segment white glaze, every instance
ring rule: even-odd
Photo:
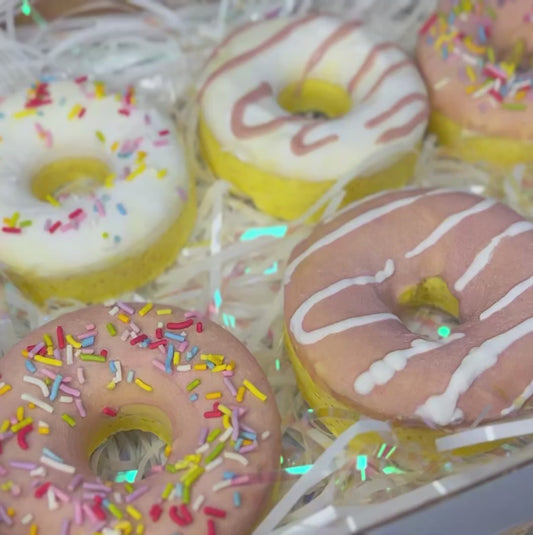
[[[511,225],[503,232],[491,239],[488,245],[479,252],[465,272],[458,278],[454,285],[455,291],[463,291],[468,284],[488,265],[494,252],[500,244],[505,238],[519,235],[519,234],[533,230],[533,224],[526,221],[519,221]]]
[[[480,314],[479,319],[484,320],[508,306],[528,289],[533,286],[533,275],[527,279],[515,285],[500,299]]]
[[[364,65],[372,51],[384,42],[353,21],[344,22],[331,16],[311,15],[275,43],[277,34],[299,19],[277,18],[243,27],[221,44],[208,63],[199,86],[201,110],[209,128],[223,149],[235,155],[241,160],[267,172],[282,176],[314,181],[336,179],[348,173],[359,175],[367,171],[384,168],[405,153],[414,149],[425,131],[427,120],[426,89],[416,69],[398,47],[389,45],[377,49],[376,61],[359,78],[352,90],[348,89],[351,81]],[[232,125],[233,106],[242,98],[267,82],[270,94],[246,106],[243,121],[248,128],[290,117],[278,104],[276,97],[286,86],[306,78],[326,80],[346,89],[354,104],[351,110],[344,116],[319,123],[308,119],[283,121],[277,128],[244,138],[235,134]],[[335,135],[336,140],[302,155],[296,155],[291,149],[291,142],[304,125],[317,124],[305,137],[306,146]],[[379,141],[382,137],[413,123],[411,130],[388,141]],[[371,95],[372,89],[390,67],[394,68]],[[254,54],[254,48],[271,43]],[[372,119],[378,124],[366,126]]]
[[[510,414],[523,406],[526,401],[533,395],[533,381],[531,381],[517,398],[513,402],[509,407],[507,407],[501,411],[501,415],[504,416]]]
[[[20,220],[32,220],[32,226],[24,228],[20,234],[0,233],[0,261],[15,271],[38,272],[40,276],[57,276],[105,266],[111,257],[137,255],[161,235],[179,215],[189,191],[189,180],[182,144],[173,122],[155,109],[126,105],[113,95],[103,98],[93,98],[93,84],[77,84],[73,82],[54,82],[48,86],[53,104],[39,107],[38,114],[16,119],[12,115],[24,110],[26,95],[24,91],[9,97],[0,104],[0,157],[0,217],[9,219],[15,211],[20,213]],[[93,157],[104,161],[117,176],[112,188],[102,187],[95,191],[96,198],[71,195],[58,207],[34,198],[29,189],[33,174],[48,163],[66,157]],[[146,170],[130,181],[123,180],[129,166],[132,172],[139,168],[134,162],[138,151],[146,152]],[[141,139],[131,157],[119,157],[120,147],[114,152],[111,147],[114,142],[122,143],[137,138]],[[75,229],[68,227],[70,214],[81,207],[87,216]],[[77,103],[86,108],[85,116],[69,120],[69,113]],[[105,207],[105,217],[94,211],[96,199],[101,200],[104,194],[109,198],[101,204]],[[62,221],[62,226],[52,234],[44,229],[46,222]],[[52,146],[39,136],[37,128],[52,132]],[[164,138],[158,133],[168,129],[168,145],[156,146]],[[164,178],[158,178],[156,173],[164,169],[169,171]],[[105,144],[95,135],[98,130],[105,136]],[[118,113],[122,108],[128,108],[129,116]],[[123,216],[118,209],[118,203],[128,212]],[[106,240],[102,236],[105,231],[111,236]]]

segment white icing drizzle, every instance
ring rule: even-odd
[[[496,204],[496,201],[491,199],[487,199],[478,203],[472,207],[447,217],[433,232],[413,249],[405,254],[405,258],[411,258],[420,254],[437,243],[444,235],[466,218],[470,216],[486,210]]]
[[[422,418],[432,421],[440,425],[447,425],[458,415],[456,408],[460,396],[467,391],[474,381],[484,372],[496,364],[500,355],[514,343],[529,334],[533,332],[533,318],[529,318],[514,327],[485,341],[479,346],[469,351],[451,377],[447,387],[442,394],[431,396],[416,410],[416,414]]]
[[[519,221],[511,225],[504,231],[492,239],[487,246],[482,249],[476,256],[473,261],[463,274],[458,278],[454,285],[455,291],[463,291],[466,286],[487,266],[495,250],[505,238],[515,236],[533,230],[533,224],[526,221]]]
[[[454,190],[446,189],[436,189],[424,193],[415,195],[410,197],[406,197],[372,209],[364,213],[345,223],[329,234],[316,241],[307,249],[295,258],[287,267],[285,274],[285,285],[289,282],[292,275],[301,262],[318,250],[334,242],[357,229],[395,211],[408,206],[425,197],[455,192]]]
[[[519,283],[512,288],[500,299],[480,314],[479,319],[483,320],[489,317],[495,313],[501,310],[510,304],[523,293],[533,285],[533,275],[527,279]]]
[[[379,360],[374,362],[367,370],[357,377],[354,383],[354,388],[357,393],[364,395],[368,394],[378,385],[384,385],[392,379],[396,372],[403,370],[406,366],[409,359],[415,356],[423,354],[439,348],[465,336],[463,333],[456,333],[441,341],[433,341],[422,339],[416,339],[411,342],[410,348],[392,351]]]
[[[290,321],[290,328],[296,341],[301,344],[306,345],[315,343],[330,335],[345,331],[352,328],[366,325],[377,322],[390,320],[401,321],[397,316],[391,313],[379,313],[356,317],[348,318],[320,328],[310,331],[305,331],[303,327],[303,321],[310,310],[319,302],[352,286],[362,286],[382,282],[393,274],[394,270],[394,262],[390,259],[386,261],[384,270],[380,271],[374,275],[365,275],[339,281],[317,292],[311,296],[300,305],[293,315]]]
[[[502,410],[500,414],[503,416],[505,416],[513,412],[522,407],[527,400],[533,395],[533,381],[531,381],[526,387],[523,391],[513,402],[510,406]]]

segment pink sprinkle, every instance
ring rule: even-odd
[[[79,390],[68,386],[62,383],[59,387],[59,390],[68,395],[70,395],[76,397],[80,397],[81,394]]]
[[[39,135],[45,135],[45,131],[41,124],[39,123],[35,123],[35,127]]]
[[[51,379],[55,379],[57,375],[57,374],[50,370],[46,368],[41,368],[39,371],[40,374],[48,377]]]
[[[252,480],[251,479],[249,475],[243,475],[235,477],[231,481],[233,486],[243,485],[248,483]]]
[[[209,431],[207,427],[203,427],[200,432],[198,443],[199,446],[203,445],[206,441],[207,437]]]
[[[51,488],[58,499],[63,502],[68,503],[70,502],[70,497],[65,493],[56,487],[52,486]]]
[[[86,109],[84,106],[80,111],[78,115],[78,118],[82,118],[85,114],[86,113]]]
[[[92,523],[96,523],[99,521],[98,519],[88,504],[83,504],[82,506],[83,510],[85,513],[90,519]]]
[[[75,81],[78,85],[79,84],[86,82],[88,78],[87,76],[81,76],[77,78],[76,77]]]
[[[92,330],[84,333],[80,334],[77,335],[77,339],[80,340],[94,336],[98,335],[96,330]]]
[[[7,474],[7,470],[0,464],[0,476],[5,476],[3,475]]]
[[[234,374],[233,370],[224,370],[222,373],[223,376],[226,377],[232,377]]]
[[[169,140],[167,139],[161,139],[153,142],[153,146],[158,147],[165,146],[169,145]]]
[[[30,358],[34,358],[35,354],[36,354],[45,346],[44,342],[40,342],[30,351],[29,352],[29,356]]]
[[[180,342],[177,346],[177,350],[181,353],[185,351],[186,351],[189,346],[189,343],[186,341],[182,341],[184,342]]]
[[[169,134],[169,130],[167,129],[159,131],[159,135],[161,136],[165,136]]]
[[[61,225],[61,221],[57,221],[51,225],[48,230],[49,233],[53,234]]]
[[[77,526],[78,525],[82,525],[83,523],[83,512],[81,504],[79,500],[75,500],[74,505],[74,512],[75,510],[74,516],[74,520]]]
[[[60,535],[70,535],[70,519],[63,519],[61,527]]]
[[[243,454],[254,450],[257,449],[257,445],[256,444],[252,444],[247,446],[242,447],[239,449],[239,453]]]
[[[75,228],[73,224],[70,221],[69,223],[63,224],[60,229],[62,233],[63,232],[66,232]]]
[[[149,115],[147,114],[144,115],[144,120],[145,124],[149,125],[150,123],[151,125],[151,119]]]
[[[105,216],[105,209],[102,203],[98,198],[95,202],[95,206],[98,214],[101,216]]]
[[[45,143],[47,148],[51,148],[53,145],[53,137],[51,131],[46,131],[45,135],[45,139],[46,143]]]
[[[148,486],[141,486],[133,492],[127,495],[126,494],[125,501],[126,503],[130,503],[136,500],[148,491]]]
[[[83,476],[80,474],[75,474],[72,479],[68,485],[67,488],[70,492],[72,492],[77,489],[80,484],[82,484],[83,480]]]
[[[119,114],[121,114],[125,116],[129,116],[130,115],[130,111],[126,109],[123,108],[118,110]]]
[[[79,413],[82,418],[85,418],[86,416],[86,412],[82,402],[81,399],[77,398],[74,401],[74,402]]]
[[[78,380],[80,384],[84,384],[85,383],[85,379],[84,372],[83,368],[79,367],[77,370],[77,374]]]
[[[79,208],[75,210],[68,215],[69,219],[74,219],[76,218],[83,213],[83,209],[81,208]]]
[[[132,315],[136,312],[135,311],[132,307],[125,303],[121,301],[117,301],[116,304],[118,307],[128,314]]]
[[[234,386],[230,378],[226,377],[224,377],[223,380],[224,383],[232,395],[235,396],[237,395],[237,391]]]
[[[166,372],[165,365],[166,364],[156,359],[155,359],[151,361],[153,362],[152,363],[155,367],[164,372]]]
[[[167,351],[164,347],[165,346],[160,345],[159,347],[158,345],[158,350],[164,355],[166,355]]]

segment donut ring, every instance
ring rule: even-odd
[[[216,324],[167,307],[118,303],[114,307],[94,306],[62,316],[31,333],[0,360],[0,473],[4,492],[0,495],[0,530],[4,533],[26,533],[33,524],[39,532],[73,535],[89,533],[178,533],[249,534],[268,504],[280,456],[280,421],[272,391],[257,362],[239,341]],[[169,447],[167,464],[130,487],[123,483],[101,483],[90,470],[88,457],[112,433],[133,429],[155,432]]]
[[[359,21],[343,21],[331,16],[312,14],[302,18],[274,19],[246,25],[236,30],[219,45],[207,63],[199,89],[200,118],[199,133],[202,154],[216,175],[233,183],[237,189],[252,198],[258,207],[270,214],[292,220],[306,210],[342,176],[354,176],[347,197],[351,199],[385,188],[403,185],[410,178],[416,158],[416,148],[425,130],[428,111],[426,90],[415,66],[396,44],[383,41],[368,32]],[[299,115],[312,110],[322,111],[327,118],[311,118]]]
[[[504,204],[469,193],[442,189],[405,189],[400,191],[380,193],[352,205],[333,219],[320,226],[293,251],[286,273],[285,316],[289,345],[304,394],[312,406],[322,406],[324,396],[336,406],[383,418],[410,423],[423,422],[439,425],[470,424],[481,415],[493,420],[516,411],[533,392],[533,363],[528,356],[533,338],[533,316],[530,305],[533,288],[533,250],[531,246],[533,225]],[[459,323],[448,336],[431,342],[409,330],[400,318],[402,306],[417,306],[430,303],[456,317]]]
[[[533,39],[531,29],[533,10],[531,4],[525,1],[503,2],[492,0],[461,2],[441,0],[437,10],[420,29],[417,50],[418,64],[428,87],[431,104],[430,131],[436,133],[440,142],[450,147],[456,154],[469,161],[486,161],[501,166],[533,161],[533,86],[531,81],[533,70]]]
[[[82,78],[77,81],[42,82],[0,102],[0,215],[4,219],[0,229],[0,260],[13,282],[27,295],[40,304],[50,297],[78,299],[83,302],[95,302],[138,288],[160,273],[174,261],[180,248],[185,244],[194,224],[196,205],[193,185],[190,180],[180,138],[173,123],[157,110],[136,104],[132,89],[122,95],[107,95],[103,84],[90,82]]]

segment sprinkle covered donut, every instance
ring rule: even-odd
[[[533,392],[533,363],[529,357],[533,334],[533,314],[531,308],[533,281],[533,225],[504,204],[469,193],[442,189],[405,189],[400,191],[380,193],[352,205],[333,219],[321,225],[293,251],[286,273],[285,318],[290,352],[304,394],[313,406],[324,406],[324,398],[333,405],[388,419],[410,423],[421,422],[440,425],[471,423],[480,417],[491,420],[516,412]],[[411,331],[402,320],[402,308],[432,305],[456,318],[458,324],[434,340]]]
[[[199,132],[202,154],[216,175],[231,182],[267,213],[287,219],[297,218],[341,177],[354,177],[346,195],[350,200],[387,187],[401,186],[410,178],[416,157],[416,148],[425,130],[428,112],[425,86],[414,65],[398,46],[374,36],[360,21],[344,21],[331,16],[311,14],[300,18],[279,18],[246,25],[233,32],[216,49],[207,63],[199,88],[200,123]]]
[[[417,51],[418,64],[427,84],[431,103],[430,130],[437,134],[440,142],[453,148],[454,152],[470,161],[488,161],[502,166],[533,160],[533,55],[533,7],[528,0],[477,0],[467,1],[440,0],[437,10],[420,29]]]
[[[62,316],[30,334],[0,360],[0,530],[1,534],[53,534],[69,535],[91,533],[119,534],[132,533],[156,534],[165,533],[224,535],[249,534],[268,505],[280,456],[280,421],[273,394],[257,362],[232,335],[214,323],[166,306],[118,303],[110,307],[94,306]],[[167,464],[155,468],[145,479],[131,483],[103,482],[90,471],[89,458],[96,447],[114,433],[135,429],[154,433],[167,444]]]
[[[172,121],[156,109],[138,104],[133,89],[120,95],[108,94],[104,84],[80,78],[76,81],[41,82],[0,102],[0,260],[13,282],[31,298],[40,303],[51,297],[77,299],[84,302],[95,302],[138,288],[160,273],[173,262],[179,250],[186,242],[195,220],[196,203],[180,138]]]

